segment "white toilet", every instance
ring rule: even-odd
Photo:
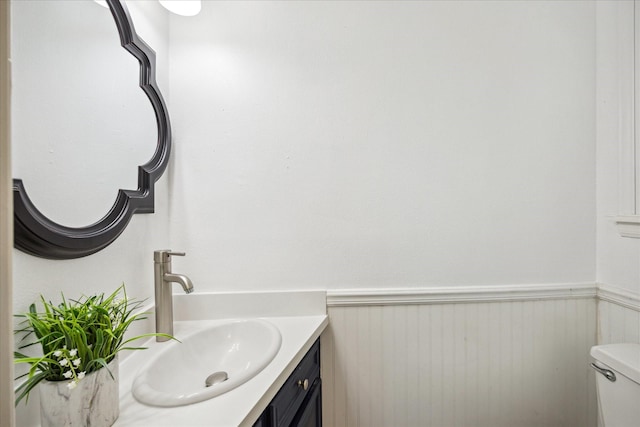
[[[597,392],[601,416],[605,427],[640,427],[640,344],[628,343],[593,346],[590,353],[595,360],[592,366],[596,371]]]

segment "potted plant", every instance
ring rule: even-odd
[[[44,311],[37,312],[35,303],[29,307],[29,312],[16,316],[25,318],[16,333],[25,334],[22,340],[35,337],[35,341],[20,346],[19,350],[38,344],[43,352],[41,356],[28,356],[18,351],[14,352],[15,363],[26,363],[30,365],[29,371],[17,378],[28,377],[17,389],[15,402],[16,406],[24,398],[28,399],[29,392],[38,384],[40,392],[42,426],[69,426],[73,425],[112,426],[119,414],[118,373],[118,353],[123,350],[139,350],[145,347],[129,347],[130,342],[147,336],[168,335],[152,333],[125,339],[125,333],[132,322],[146,318],[146,313],[133,314],[143,302],[128,299],[124,284],[106,298],[104,294],[88,297],[84,296],[77,300],[67,300],[62,294],[62,302],[57,306],[40,296]]]

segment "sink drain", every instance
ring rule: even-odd
[[[206,378],[205,382],[205,386],[208,387],[212,386],[216,384],[221,383],[227,380],[228,378],[228,374],[224,371],[219,371],[214,373],[213,373]]]

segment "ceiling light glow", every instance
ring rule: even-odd
[[[168,10],[173,13],[184,16],[195,16],[200,12],[201,8],[201,0],[159,0],[160,4]]]

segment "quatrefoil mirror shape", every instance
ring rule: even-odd
[[[13,179],[14,225],[14,247],[31,255],[49,259],[72,259],[91,255],[103,249],[113,242],[125,229],[135,213],[154,213],[154,185],[166,169],[170,157],[171,147],[171,128],[167,108],[156,82],[156,62],[155,53],[136,33],[126,5],[119,0],[106,0],[118,30],[121,46],[129,52],[139,63],[139,85],[153,107],[157,126],[157,144],[154,154],[148,162],[138,167],[138,188],[134,190],[119,189],[115,202],[107,213],[99,220],[91,225],[80,227],[68,227],[53,221],[37,209],[28,195],[24,184],[21,179]]]

